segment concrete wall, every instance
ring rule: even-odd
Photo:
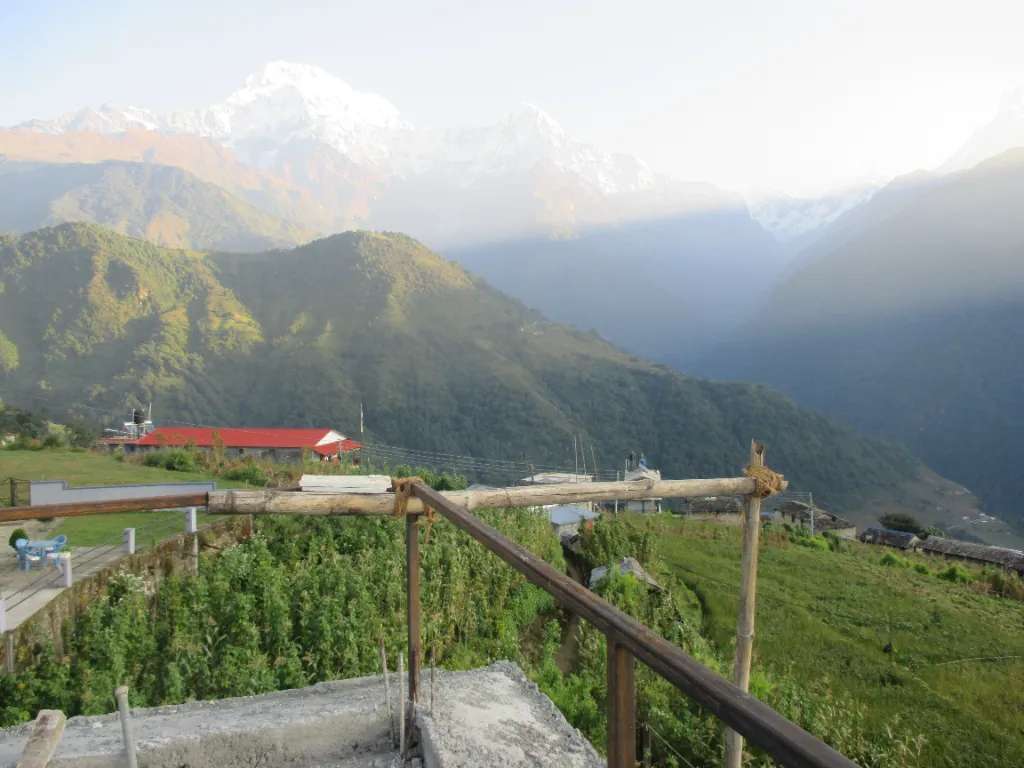
[[[30,487],[30,502],[32,506],[42,505],[152,498],[158,496],[208,492],[216,489],[216,482],[197,482],[103,486],[84,486],[70,487],[64,480],[40,481],[33,480]]]

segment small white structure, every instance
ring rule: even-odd
[[[584,506],[578,505],[555,505],[547,508],[548,517],[554,531],[563,540],[569,540],[578,535],[580,528],[592,525],[593,520],[600,518],[599,514]]]
[[[573,483],[587,483],[594,482],[594,476],[587,474],[581,474],[565,472],[539,472],[521,479],[518,484],[525,485],[549,485]]]
[[[661,511],[661,497],[651,497],[650,498],[631,500],[619,503],[619,508],[630,512],[645,513],[656,513]],[[649,481],[656,482],[662,479],[660,470],[648,468],[644,459],[642,457],[637,467],[626,471],[624,475],[624,481]]]
[[[646,583],[653,589],[661,591],[662,587],[650,576],[635,558],[631,557],[624,557],[618,564],[619,572],[624,575],[631,574],[637,579]],[[607,577],[608,571],[608,566],[599,566],[591,571],[588,582],[589,587],[592,589]]]
[[[323,493],[379,494],[388,492],[391,486],[391,478],[386,475],[315,475],[305,474],[300,477],[299,485],[302,492]]]

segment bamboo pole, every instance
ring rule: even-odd
[[[574,483],[551,485],[518,486],[500,489],[443,492],[444,497],[468,509],[522,507],[590,501],[634,500],[654,497],[673,498],[725,495],[748,495],[754,491],[755,481],[747,477],[677,480],[642,479],[633,481]],[[212,514],[245,514],[260,515],[287,514],[321,516],[376,516],[393,514],[394,494],[317,493],[268,490],[225,490],[208,493],[208,511]],[[424,511],[422,503],[418,498],[409,498],[407,510],[410,514]],[[33,516],[39,516],[40,508],[35,507]]]
[[[734,665],[734,683],[744,692],[749,691],[749,682],[755,622],[757,568],[760,525],[761,497],[751,494],[747,496],[742,539],[742,574],[737,623],[736,647]],[[740,768],[742,762],[743,738],[739,733],[727,728],[725,732],[725,768]],[[750,466],[764,466],[764,445],[751,441]]]
[[[118,708],[119,717],[122,728],[122,734],[127,763],[129,768],[137,768],[137,754],[128,699],[128,687],[120,686],[115,691],[115,696]]]

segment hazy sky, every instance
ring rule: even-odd
[[[846,2],[713,2],[613,0],[586,3],[524,0],[493,2],[299,2],[180,0],[169,2],[0,0],[0,126],[105,102],[163,108],[197,106],[223,98],[267,60],[286,59],[320,65],[356,87],[386,96],[415,124],[436,126],[492,122],[524,100],[545,108],[573,135],[607,149],[637,154],[659,170],[736,189],[769,188],[798,193],[939,165],[976,127],[991,117],[1006,89],[1024,83],[1024,2],[901,0]]]

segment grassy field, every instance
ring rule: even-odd
[[[36,480],[65,480],[71,485],[112,485],[138,483],[182,482],[211,480],[203,473],[174,471],[115,460],[111,455],[93,452],[62,450],[16,451],[0,450],[0,479],[11,477]],[[62,519],[52,533],[67,535],[72,547],[108,544],[117,541],[126,527],[136,527],[136,546],[143,547],[184,530],[184,520],[181,512],[132,512],[126,513]],[[246,484],[216,479],[219,488],[242,487]],[[198,517],[201,524],[210,517],[201,512]]]
[[[920,555],[909,560],[926,565],[932,573],[880,564],[886,549],[851,542],[844,552],[823,551],[793,544],[781,533],[767,536],[760,553],[755,665],[788,672],[801,680],[826,679],[834,689],[847,691],[866,709],[869,722],[881,731],[897,722],[899,728],[926,736],[926,766],[1024,766],[1024,603],[977,593],[970,585],[947,582],[933,574],[947,564]],[[733,647],[739,578],[740,530],[734,527],[666,518],[642,522],[659,528],[658,549],[663,562],[698,595],[702,605],[705,634],[724,650]]]

